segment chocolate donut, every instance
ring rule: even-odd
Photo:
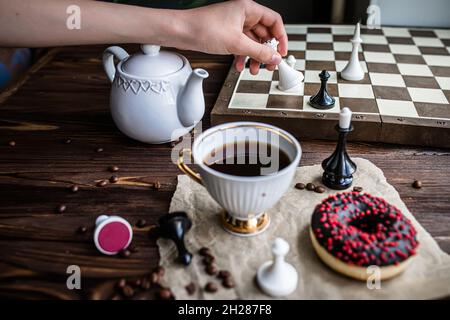
[[[367,267],[375,265],[381,268],[381,279],[391,278],[404,270],[410,257],[414,255],[418,244],[416,231],[409,220],[395,206],[388,204],[384,199],[356,192],[347,192],[330,196],[317,205],[312,216],[310,234],[315,249],[321,259],[332,268],[351,277],[363,280],[368,279]]]

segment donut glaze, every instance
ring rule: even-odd
[[[387,203],[384,199],[375,197],[365,193],[348,192],[330,196],[317,205],[313,213],[311,223],[311,229],[318,243],[331,255],[348,264],[364,267],[372,265],[383,266],[397,265],[414,254],[418,244],[416,232],[409,219],[403,216],[399,209]]]

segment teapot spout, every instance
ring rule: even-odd
[[[178,117],[183,126],[190,127],[196,124],[203,116],[205,109],[205,105],[203,91],[202,86],[203,80],[207,78],[209,75],[207,71],[198,67],[197,69],[193,70],[188,78],[186,83],[180,93],[178,99]]]

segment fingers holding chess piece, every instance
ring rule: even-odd
[[[330,79],[330,74],[325,70],[323,70],[319,75],[321,83],[320,89],[319,89],[318,93],[310,98],[310,105],[315,108],[323,110],[330,109],[335,106],[335,99],[329,95],[328,91],[327,90],[327,84],[329,77]]]
[[[284,259],[289,250],[289,244],[281,238],[276,238],[272,247],[273,261],[267,261],[259,267],[256,278],[260,289],[267,294],[274,297],[281,297],[289,295],[297,288],[298,278],[297,272],[293,266],[285,261]]]

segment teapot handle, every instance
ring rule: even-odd
[[[116,46],[111,46],[106,49],[103,54],[103,66],[106,73],[111,83],[112,82],[113,82],[116,70],[114,63],[114,57],[122,61],[123,60],[129,57],[129,55],[123,48]]]

